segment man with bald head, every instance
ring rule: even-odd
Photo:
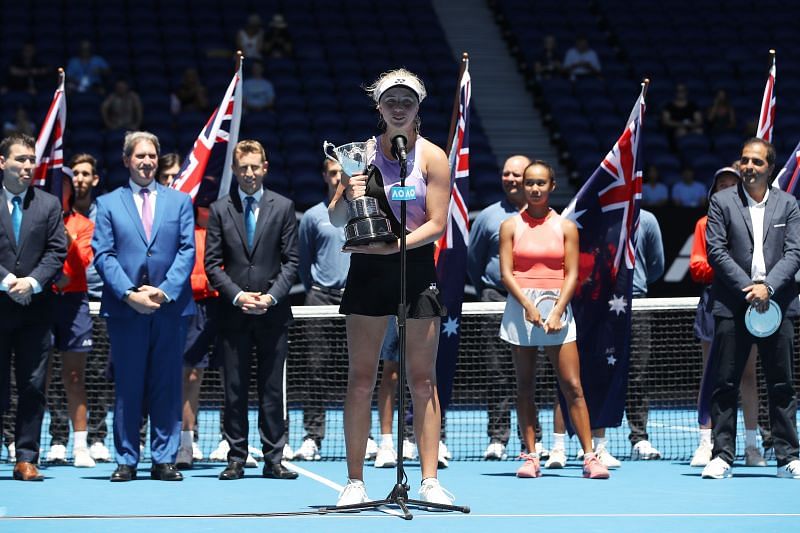
[[[501,181],[506,198],[487,207],[477,216],[471,227],[468,254],[468,274],[482,302],[506,302],[507,292],[501,280],[499,265],[499,230],[503,221],[516,214],[526,206],[523,178],[524,170],[532,161],[524,155],[513,155],[505,161],[502,172]],[[514,405],[513,379],[514,375],[510,351],[507,344],[500,341],[495,327],[489,327],[481,337],[486,344],[483,352],[487,354],[488,428],[489,444],[483,457],[488,460],[499,460],[505,458],[510,434],[510,412]],[[541,429],[537,422],[537,444],[541,439]]]

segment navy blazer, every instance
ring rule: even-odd
[[[190,282],[190,277],[195,261],[194,226],[193,210],[190,197],[184,193],[156,184],[157,196],[151,238],[148,243],[141,219],[134,202],[132,189],[127,185],[119,188],[97,199],[97,213],[92,243],[95,256],[94,263],[98,272],[104,283],[100,310],[103,316],[116,318],[138,316],[137,312],[123,300],[126,291],[146,284],[161,289],[172,301],[163,304],[157,313],[179,316],[194,315],[195,309]]]
[[[237,188],[233,193],[216,201],[211,205],[206,235],[205,266],[207,276],[212,286],[219,291],[224,304],[232,305],[234,297],[241,291],[273,295],[278,301],[278,305],[269,309],[264,317],[272,322],[287,324],[292,318],[288,292],[297,278],[299,255],[297,237],[297,222],[292,201],[270,190],[264,190],[259,206],[259,211],[252,250],[247,245],[242,203]],[[238,308],[235,312],[220,313],[223,322],[237,321],[246,315]]]
[[[15,242],[11,217],[6,204],[5,193],[0,185],[0,198],[2,202],[0,209],[0,281],[12,272],[16,277],[33,277],[42,287],[42,293],[32,295],[31,302],[28,306],[21,306],[12,301],[6,292],[0,292],[0,312],[22,313],[46,322],[50,315],[43,307],[47,296],[50,292],[50,284],[60,274],[67,255],[67,250],[61,203],[58,198],[40,189],[29,186],[22,203],[23,215],[20,231],[20,242]]]
[[[751,276],[754,236],[747,200],[742,184],[715,193],[711,198],[706,231],[708,259],[714,270],[712,294],[714,300],[713,315],[725,317],[742,316],[748,305],[743,288],[752,284]],[[785,317],[796,317],[800,312],[795,275],[800,267],[800,212],[796,198],[772,186],[765,206],[764,221],[763,249],[766,271],[766,282],[775,290],[772,298],[780,307]]]

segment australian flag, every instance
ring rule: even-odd
[[[799,142],[778,174],[773,184],[774,186],[778,186],[781,190],[793,195],[800,200],[800,187],[798,187],[798,180],[800,177],[800,144]]]
[[[561,215],[577,223],[580,238],[579,284],[571,303],[576,321],[582,385],[589,411],[592,428],[612,427],[621,425],[625,402],[630,351],[632,287],[642,179],[640,151],[645,102],[646,83],[642,89],[622,134],[614,146]]]
[[[225,196],[230,192],[232,171],[233,149],[238,141],[242,104],[242,62],[240,59],[238,69],[230,83],[219,107],[216,108],[198,136],[190,153],[186,158],[172,187],[188,194],[192,197],[192,201],[204,207],[219,197]]]
[[[65,76],[63,70],[59,68],[59,84],[47,113],[35,144],[35,166],[33,180],[33,184],[49,192],[62,200],[63,137],[66,125],[66,99],[64,89]]]
[[[435,256],[438,285],[441,297],[448,310],[448,317],[443,321],[440,335],[437,360],[437,379],[439,399],[442,412],[446,410],[451,398],[460,338],[460,325],[466,270],[467,247],[469,236],[468,207],[469,175],[469,110],[471,94],[471,81],[468,69],[468,60],[464,60],[464,69],[459,82],[458,107],[456,126],[449,152],[449,158],[451,178],[451,194],[446,231],[436,244]]]

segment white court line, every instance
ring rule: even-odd
[[[344,487],[329,479],[291,463],[283,460],[282,463],[285,467],[309,478],[333,489],[339,493],[343,490]],[[389,508],[385,506],[380,506],[375,508],[376,510],[395,516],[404,516],[401,512]]]

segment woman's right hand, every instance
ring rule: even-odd
[[[345,186],[345,196],[348,201],[352,201],[362,196],[365,196],[366,192],[367,174],[358,174],[345,179],[345,174],[342,174],[342,181]]]
[[[525,309],[525,317],[526,321],[530,322],[536,327],[543,327],[541,315],[539,311],[533,303],[529,301],[524,307]]]

